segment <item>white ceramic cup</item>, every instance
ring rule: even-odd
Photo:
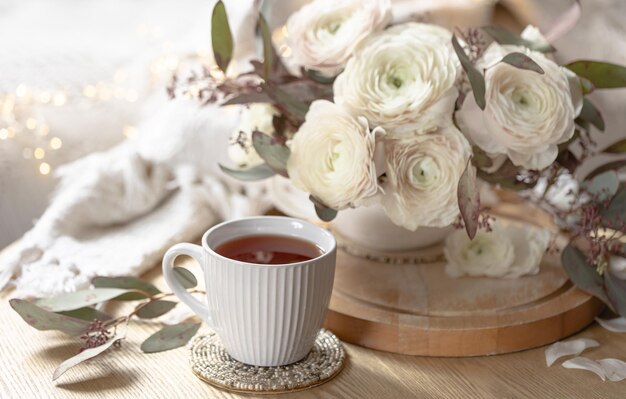
[[[300,360],[308,354],[322,325],[328,307],[333,286],[336,254],[336,242],[331,233],[323,228],[308,222],[286,217],[262,216],[242,219],[221,223],[208,230],[202,238],[202,246],[186,243],[176,244],[167,251],[163,260],[163,271],[166,282],[177,296],[205,321],[219,336],[227,352],[235,359],[243,363],[260,366],[275,366],[289,364]],[[246,263],[221,256],[213,250],[221,244],[231,240],[252,235],[273,235],[293,237],[311,242],[321,248],[323,254],[316,258],[302,262],[280,265]],[[191,256],[202,265],[206,284],[207,299],[205,304],[188,293],[175,278],[173,273],[174,259],[180,255]]]

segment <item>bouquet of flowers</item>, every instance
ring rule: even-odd
[[[380,203],[393,223],[413,231],[421,226],[440,227],[456,224],[464,227],[470,240],[481,227],[489,229],[489,218],[481,213],[477,179],[505,188],[521,191],[553,212],[573,239],[563,252],[565,270],[579,287],[599,297],[621,314],[626,316],[626,282],[617,277],[618,271],[606,273],[613,258],[626,256],[624,244],[620,240],[626,229],[626,189],[614,171],[626,161],[611,162],[578,179],[565,204],[555,205],[548,194],[574,176],[579,165],[591,154],[594,145],[593,132],[605,129],[601,114],[585,95],[599,89],[626,87],[626,67],[586,59],[559,66],[553,55],[555,49],[550,43],[574,25],[581,10],[577,1],[545,35],[530,25],[519,35],[495,25],[455,32],[431,24],[412,22],[392,25],[390,0],[314,0],[290,16],[281,32],[287,36],[279,56],[264,16],[258,15],[258,34],[262,47],[262,60],[253,60],[249,71],[235,75],[227,73],[234,46],[224,5],[218,1],[212,14],[212,43],[216,68],[208,67],[182,81],[175,80],[169,89],[172,96],[192,91],[203,103],[246,104],[239,127],[232,135],[229,154],[240,168],[221,167],[225,173],[248,182],[278,174],[288,177],[294,186],[308,193],[319,217],[327,222],[343,209]],[[626,152],[626,140],[622,140],[601,151],[609,153]]]

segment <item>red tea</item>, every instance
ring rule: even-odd
[[[319,257],[323,252],[318,246],[310,242],[296,238],[286,236],[272,235],[253,235],[237,238],[223,243],[215,248],[215,252],[225,257],[235,260],[243,262],[259,264],[287,264],[305,261]]]

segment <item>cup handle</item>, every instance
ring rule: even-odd
[[[214,324],[209,311],[208,306],[203,303],[191,295],[180,283],[175,277],[174,272],[174,260],[180,255],[186,255],[191,257],[202,265],[203,247],[194,244],[184,243],[179,243],[168,249],[164,256],[162,264],[163,273],[166,283],[180,300],[190,307],[193,312],[200,316],[202,320],[206,321],[209,327],[213,328]]]

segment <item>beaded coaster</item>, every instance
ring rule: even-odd
[[[210,384],[223,389],[238,392],[273,393],[290,392],[302,390],[320,385],[328,381],[334,377],[342,370],[346,357],[343,346],[337,337],[330,331],[322,329],[318,335],[311,351],[303,360],[286,366],[268,367],[263,367],[248,365],[237,361],[228,354],[222,345],[216,333],[212,332],[207,335],[197,337],[190,343],[191,353],[190,359],[192,370],[199,378]]]

